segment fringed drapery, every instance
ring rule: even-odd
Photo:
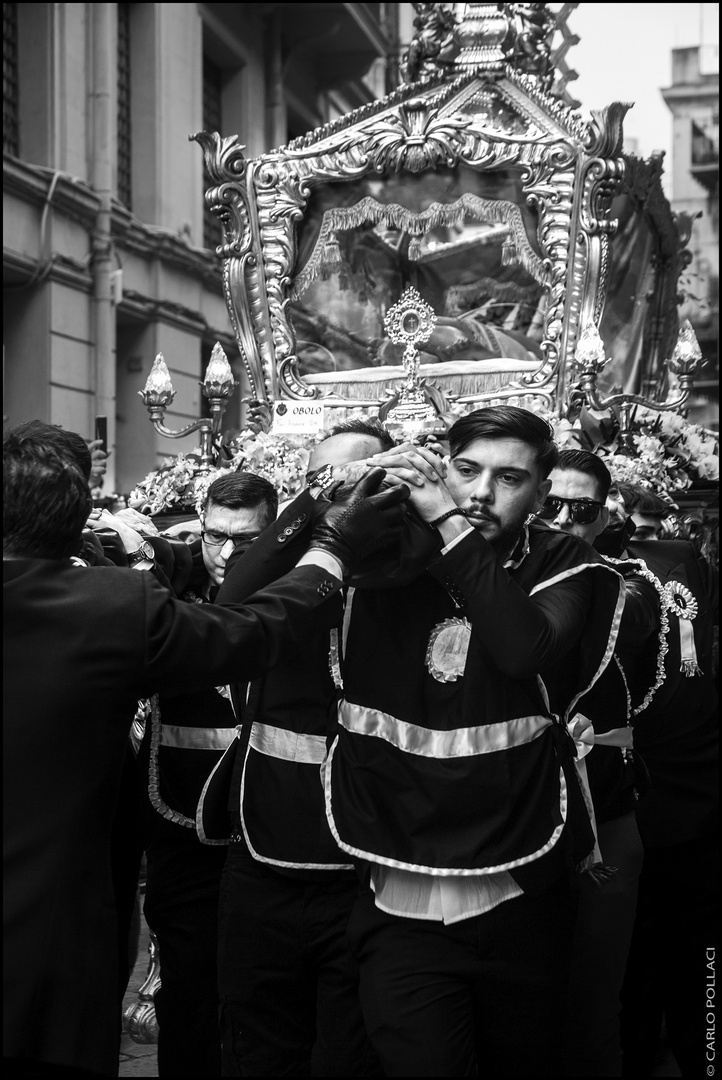
[[[446,393],[462,396],[509,388],[515,382],[539,369],[539,364],[499,358],[492,360],[446,362],[420,365],[419,376]],[[336,372],[327,372],[304,376],[306,384],[317,386],[322,396],[331,396],[357,400],[382,400],[390,394],[398,392],[402,381],[406,378],[406,371],[401,365]]]
[[[408,233],[412,238],[408,255],[410,261],[421,261],[426,257],[422,254],[419,239],[436,227],[463,223],[467,216],[479,222],[506,226],[508,242],[514,248],[514,258],[539,284],[545,284],[547,277],[543,262],[529,242],[519,207],[509,201],[482,198],[470,193],[466,193],[450,204],[434,203],[422,212],[416,213],[397,203],[385,204],[368,195],[352,206],[328,208],[323,214],[319,233],[310,256],[291,287],[290,298],[296,301],[323,272],[338,267],[340,258],[338,233],[357,228],[364,224],[383,224]],[[446,251],[450,255],[458,248],[484,244],[483,235],[440,246],[430,257],[437,258]]]

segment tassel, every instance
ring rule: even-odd
[[[599,862],[582,871],[594,882],[595,885],[599,886],[604,882],[610,880],[613,875],[618,872],[618,868],[613,866],[609,866]]]
[[[503,266],[511,266],[516,264],[517,260],[517,253],[515,244],[513,239],[511,236],[507,236],[502,245],[501,262]]]
[[[327,267],[339,266],[342,261],[342,258],[339,243],[335,233],[331,232],[326,240],[324,254],[324,262]]]

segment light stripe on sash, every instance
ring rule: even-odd
[[[237,735],[237,731],[235,727],[217,729],[200,727],[189,727],[161,724],[160,745],[169,747],[186,749],[224,751],[231,745]]]
[[[564,719],[568,720],[577,704],[596,682],[611,660],[616,643],[625,604],[626,590],[626,584],[622,576],[607,563],[598,563],[584,563],[564,571],[534,586],[529,595],[534,596],[539,592],[559,582],[567,579],[587,570],[603,570],[607,572],[611,571],[618,580],[618,586],[619,590],[606,644],[598,666],[587,686],[578,690],[565,712]],[[536,676],[543,687],[543,692],[546,700],[546,690],[540,677]]]
[[[322,765],[326,755],[326,740],[324,736],[301,734],[264,724],[254,723],[250,734],[250,746],[258,752],[277,759],[314,765]]]
[[[433,730],[399,720],[389,714],[342,700],[339,704],[338,722],[351,733],[374,736],[382,739],[405,752],[437,759],[465,757],[500,751],[530,743],[554,722],[550,718],[540,715],[522,717],[494,724],[443,731]]]

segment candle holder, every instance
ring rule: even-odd
[[[229,400],[238,385],[224,351],[219,342],[214,345],[204,379],[200,383],[204,397],[209,401],[211,416],[197,420],[177,430],[167,427],[164,422],[166,408],[172,403],[176,393],[173,387],[169,371],[162,354],[157,355],[143,390],[138,392],[149,413],[149,417],[156,431],[165,437],[176,439],[200,431],[200,471],[208,471],[214,467],[217,454],[215,441],[221,430],[221,421]]]
[[[638,394],[615,393],[604,397],[599,394],[597,383],[598,377],[608,362],[601,337],[595,325],[590,322],[583,327],[575,351],[575,359],[580,378],[580,390],[590,407],[599,412],[613,411],[619,422],[619,442],[629,449],[633,449],[631,429],[632,423],[631,414],[634,406],[640,405],[650,410],[661,412],[680,411],[688,400],[702,362],[702,353],[690,321],[686,319],[680,330],[677,342],[671,355],[665,363],[669,371],[677,377],[680,393],[675,400],[663,402],[648,399]]]

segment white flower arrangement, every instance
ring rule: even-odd
[[[550,424],[559,447],[593,449],[602,456],[616,482],[640,483],[673,501],[674,493],[683,491],[694,485],[708,485],[719,481],[719,440],[717,434],[690,422],[675,412],[662,413],[639,407],[634,418],[630,446],[622,445],[617,435],[602,443],[585,431],[584,416],[572,420],[539,410]],[[268,479],[276,489],[282,502],[294,497],[303,487],[311,450],[320,437],[277,435],[264,430],[245,428],[223,442],[228,459],[212,470],[202,469],[198,453],[180,454],[166,458],[160,468],[149,473],[129,495],[129,505],[153,515],[164,511],[198,513],[208,487],[216,477],[228,470],[254,473]],[[474,407],[456,403],[442,418],[447,426]],[[354,409],[348,415],[364,415],[364,410]]]
[[[314,439],[276,435],[244,429],[225,445],[230,458],[211,470],[202,468],[200,456],[194,453],[171,456],[165,459],[159,469],[151,471],[129,495],[129,505],[152,515],[164,512],[180,512],[199,513],[208,487],[219,476],[229,471],[243,471],[262,476],[274,484],[281,501],[294,497],[302,488]]]
[[[606,442],[597,442],[600,426],[593,437],[586,431],[584,415],[572,421],[549,414],[543,414],[553,428],[555,440],[561,448],[577,447],[594,450],[601,456],[611,473],[614,481],[642,485],[673,501],[674,494],[695,486],[710,485],[719,481],[719,439],[717,434],[689,421],[675,412],[662,413],[639,406],[633,420],[630,446],[623,445],[617,433]]]
[[[630,455],[616,440],[608,447],[602,447],[601,451],[614,480],[647,485],[661,495],[673,496],[695,485],[702,486],[719,481],[719,440],[717,434],[690,422],[677,413],[661,413],[641,407],[637,411],[631,436],[634,453]]]

